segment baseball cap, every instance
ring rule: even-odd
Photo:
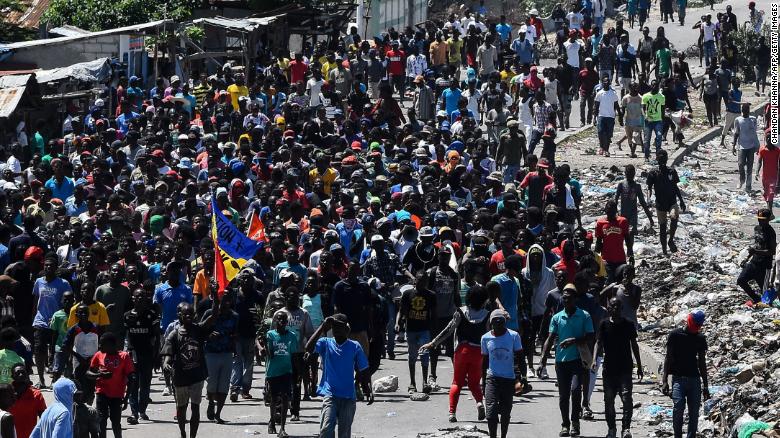
[[[505,311],[500,309],[496,309],[491,312],[490,317],[490,321],[492,321],[496,319],[499,319],[505,321],[507,320],[507,315]]]

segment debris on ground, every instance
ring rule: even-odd
[[[385,393],[396,392],[398,389],[399,381],[398,376],[392,375],[380,378],[373,381],[372,388],[374,393]]]
[[[467,426],[460,426],[448,428],[442,428],[435,432],[422,432],[417,434],[417,438],[483,438],[489,436],[488,431],[479,428],[475,425],[469,425]]]
[[[707,359],[711,399],[702,403],[699,428],[699,436],[737,436],[734,426],[741,417],[748,415],[755,425],[774,424],[780,417],[780,326],[780,302],[773,295],[764,303],[752,303],[736,283],[741,261],[747,257],[747,247],[752,244],[752,229],[755,224],[755,211],[765,206],[758,190],[748,195],[730,182],[736,169],[736,161],[729,148],[722,147],[717,140],[702,146],[677,168],[687,209],[681,214],[676,240],[679,251],[668,258],[662,257],[656,229],[652,229],[643,213],[639,215],[639,232],[635,244],[637,282],[644,291],[638,315],[642,330],[641,341],[663,356],[667,334],[674,328],[681,327],[687,314],[694,309],[704,309],[708,315],[704,330],[708,343]],[[594,221],[603,214],[604,201],[613,197],[616,184],[623,179],[621,169],[609,169],[595,164],[588,168],[580,168],[576,176],[582,185],[585,203],[582,207],[583,227],[592,229]],[[672,436],[671,399],[654,390],[649,392],[656,404],[644,406],[636,412],[636,420],[655,426],[657,436]],[[652,163],[637,166],[637,180],[644,188],[646,175],[653,168]],[[723,163],[730,163],[727,171],[723,170]],[[753,186],[760,190],[760,181]]]

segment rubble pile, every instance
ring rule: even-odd
[[[722,169],[725,162],[736,170],[735,158],[716,142],[705,146],[677,168],[687,209],[681,216],[676,240],[680,251],[669,258],[662,257],[656,230],[652,230],[647,219],[640,213],[640,232],[634,247],[637,260],[637,282],[643,289],[642,304],[638,313],[642,327],[641,340],[663,358],[666,336],[673,328],[682,326],[685,317],[692,309],[704,309],[707,315],[705,328],[709,349],[707,354],[712,398],[703,404],[699,430],[705,436],[744,436],[738,429],[779,421],[780,411],[780,301],[752,304],[736,284],[741,262],[747,257],[747,248],[752,242],[752,228],[756,224],[755,212],[764,205],[759,192],[751,197],[731,186],[730,179]],[[606,169],[594,166],[577,174],[583,189],[583,226],[592,230],[594,220],[603,213],[604,200],[614,197],[615,187],[623,177],[619,168]],[[636,418],[656,427],[657,436],[671,435],[671,400],[656,390],[649,390],[658,405],[640,407]],[[645,178],[652,165],[637,167],[637,179],[646,191]]]

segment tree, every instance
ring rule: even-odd
[[[148,0],[53,0],[44,15],[43,20],[53,26],[68,24],[92,31],[97,31],[139,24],[157,20],[166,19],[181,20],[189,18],[194,9],[202,5],[202,0],[168,0],[164,1]]]

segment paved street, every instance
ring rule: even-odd
[[[432,394],[430,400],[423,402],[410,401],[405,390],[409,383],[405,352],[392,361],[384,360],[382,368],[375,374],[374,378],[390,375],[399,375],[399,392],[384,394],[377,394],[376,401],[371,407],[359,402],[352,436],[361,437],[415,437],[419,433],[434,432],[441,428],[457,426],[470,427],[474,425],[487,432],[486,422],[478,422],[475,404],[468,391],[464,389],[460,399],[458,417],[460,422],[454,425],[448,422],[448,387]],[[510,436],[535,437],[556,437],[560,427],[557,390],[553,380],[543,381],[532,379],[533,391],[523,398],[515,398]],[[204,421],[200,426],[199,437],[214,438],[220,435],[239,436],[266,435],[268,411],[261,400],[241,401],[235,404],[227,403],[222,415],[229,423],[221,426],[205,420],[205,395],[200,414]],[[173,397],[162,397],[163,384],[154,378],[152,396],[155,403],[149,406],[148,413],[153,422],[129,427],[123,418],[124,438],[176,437],[178,432],[174,416],[175,410]],[[319,423],[320,401],[316,400],[311,402],[302,402],[301,422],[289,424],[288,433],[294,437],[311,437],[317,434]],[[596,421],[582,423],[582,437],[605,437],[606,429],[603,414],[603,397],[599,384],[592,400]],[[439,364],[439,383],[447,386],[451,380],[452,368],[448,360]],[[253,396],[260,397],[263,374],[256,367]],[[648,436],[649,429],[635,427],[635,437]],[[652,385],[646,383],[635,386],[635,392],[649,389]],[[635,395],[635,403],[648,400],[645,396]],[[52,393],[48,390],[45,394],[48,403],[52,398]],[[554,379],[554,367],[550,364],[548,370]],[[397,351],[405,350],[405,344],[401,344]]]

